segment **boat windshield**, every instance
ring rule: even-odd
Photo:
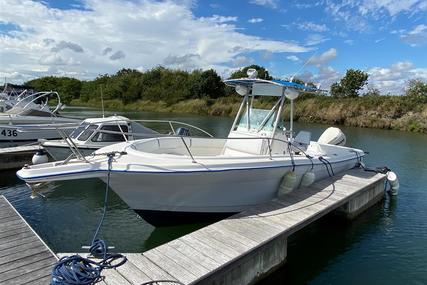
[[[93,133],[98,127],[98,125],[89,125],[81,134],[78,138],[79,141],[86,141]]]
[[[270,110],[250,108],[249,111],[249,131],[256,131],[261,130],[272,131],[274,128],[274,120],[277,112],[270,112]],[[240,119],[239,123],[237,125],[237,129],[244,129],[248,130],[248,114],[247,109]]]
[[[116,133],[106,133],[98,132],[93,136],[91,140],[94,142],[120,142],[125,141],[123,134],[121,133],[122,131],[126,133],[128,132],[128,126],[126,125],[120,125],[120,127],[117,125],[104,125],[106,126],[102,126],[100,130],[115,132],[118,132]],[[128,135],[124,135],[127,137],[128,139]]]
[[[82,123],[72,132],[70,136],[72,139],[76,139],[87,127],[89,124],[84,122]]]

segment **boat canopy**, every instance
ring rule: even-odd
[[[251,95],[256,96],[282,96],[284,90],[289,89],[294,90],[300,92],[318,92],[319,90],[317,88],[289,81],[281,80],[268,80],[253,78],[241,78],[239,79],[230,79],[223,81],[226,85],[234,87],[242,86],[252,90]]]

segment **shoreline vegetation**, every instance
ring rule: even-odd
[[[101,75],[93,80],[85,81],[67,77],[44,77],[32,80],[24,83],[38,90],[57,90],[65,104],[76,106],[83,106],[101,108],[101,92],[104,96],[104,109],[118,111],[142,111],[184,113],[218,116],[232,116],[236,114],[242,98],[223,83],[221,79],[214,70],[196,70],[189,72],[158,67],[144,72],[130,69],[123,69],[113,75]],[[378,90],[369,88],[363,96],[359,96],[359,92],[367,83],[368,75],[361,71],[349,69],[342,79],[331,86],[331,96],[303,93],[295,101],[295,108],[294,117],[295,121],[371,128],[390,129],[423,133],[427,133],[427,84],[419,80],[415,80],[408,82],[405,95],[397,96],[389,95],[380,95]],[[246,77],[247,68],[254,68],[258,70],[258,78],[272,79],[267,70],[259,66],[251,65],[233,73],[230,78],[237,78]],[[254,101],[255,107],[267,107],[271,105],[274,98],[264,97]],[[285,104],[285,118],[289,118],[289,104]],[[306,83],[297,78],[293,82]]]
[[[297,99],[294,106],[294,120],[307,123],[320,123],[355,127],[388,129],[415,132],[427,133],[427,103],[414,107],[412,103],[403,101],[403,98],[395,96],[383,96],[380,98],[366,98],[368,97],[335,99],[331,98],[310,98],[301,100]],[[122,111],[141,111],[158,112],[187,113],[200,115],[223,116],[228,116],[232,117],[236,114],[241,102],[238,98],[221,98],[213,100],[199,99],[191,99],[169,105],[164,101],[154,101],[142,100],[127,104],[123,104],[120,100],[104,100],[104,108],[107,110]],[[101,108],[101,100],[83,102],[77,99],[70,102],[70,106],[83,106],[88,107]],[[285,118],[289,118],[289,104],[287,104],[284,110]],[[259,107],[264,104],[257,102],[256,107]]]

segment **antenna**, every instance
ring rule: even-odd
[[[100,86],[101,96],[102,112],[102,117],[105,118],[104,104],[103,95],[102,85]]]
[[[300,69],[296,72],[290,77],[290,82],[293,82],[294,77],[299,73],[302,71],[302,70],[310,61],[317,53],[317,51],[315,51],[309,59],[307,59]]]

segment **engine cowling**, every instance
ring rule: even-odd
[[[319,136],[318,142],[324,144],[328,144],[344,146],[346,142],[346,137],[342,131],[338,128],[334,127],[329,127],[324,131],[320,137]]]

